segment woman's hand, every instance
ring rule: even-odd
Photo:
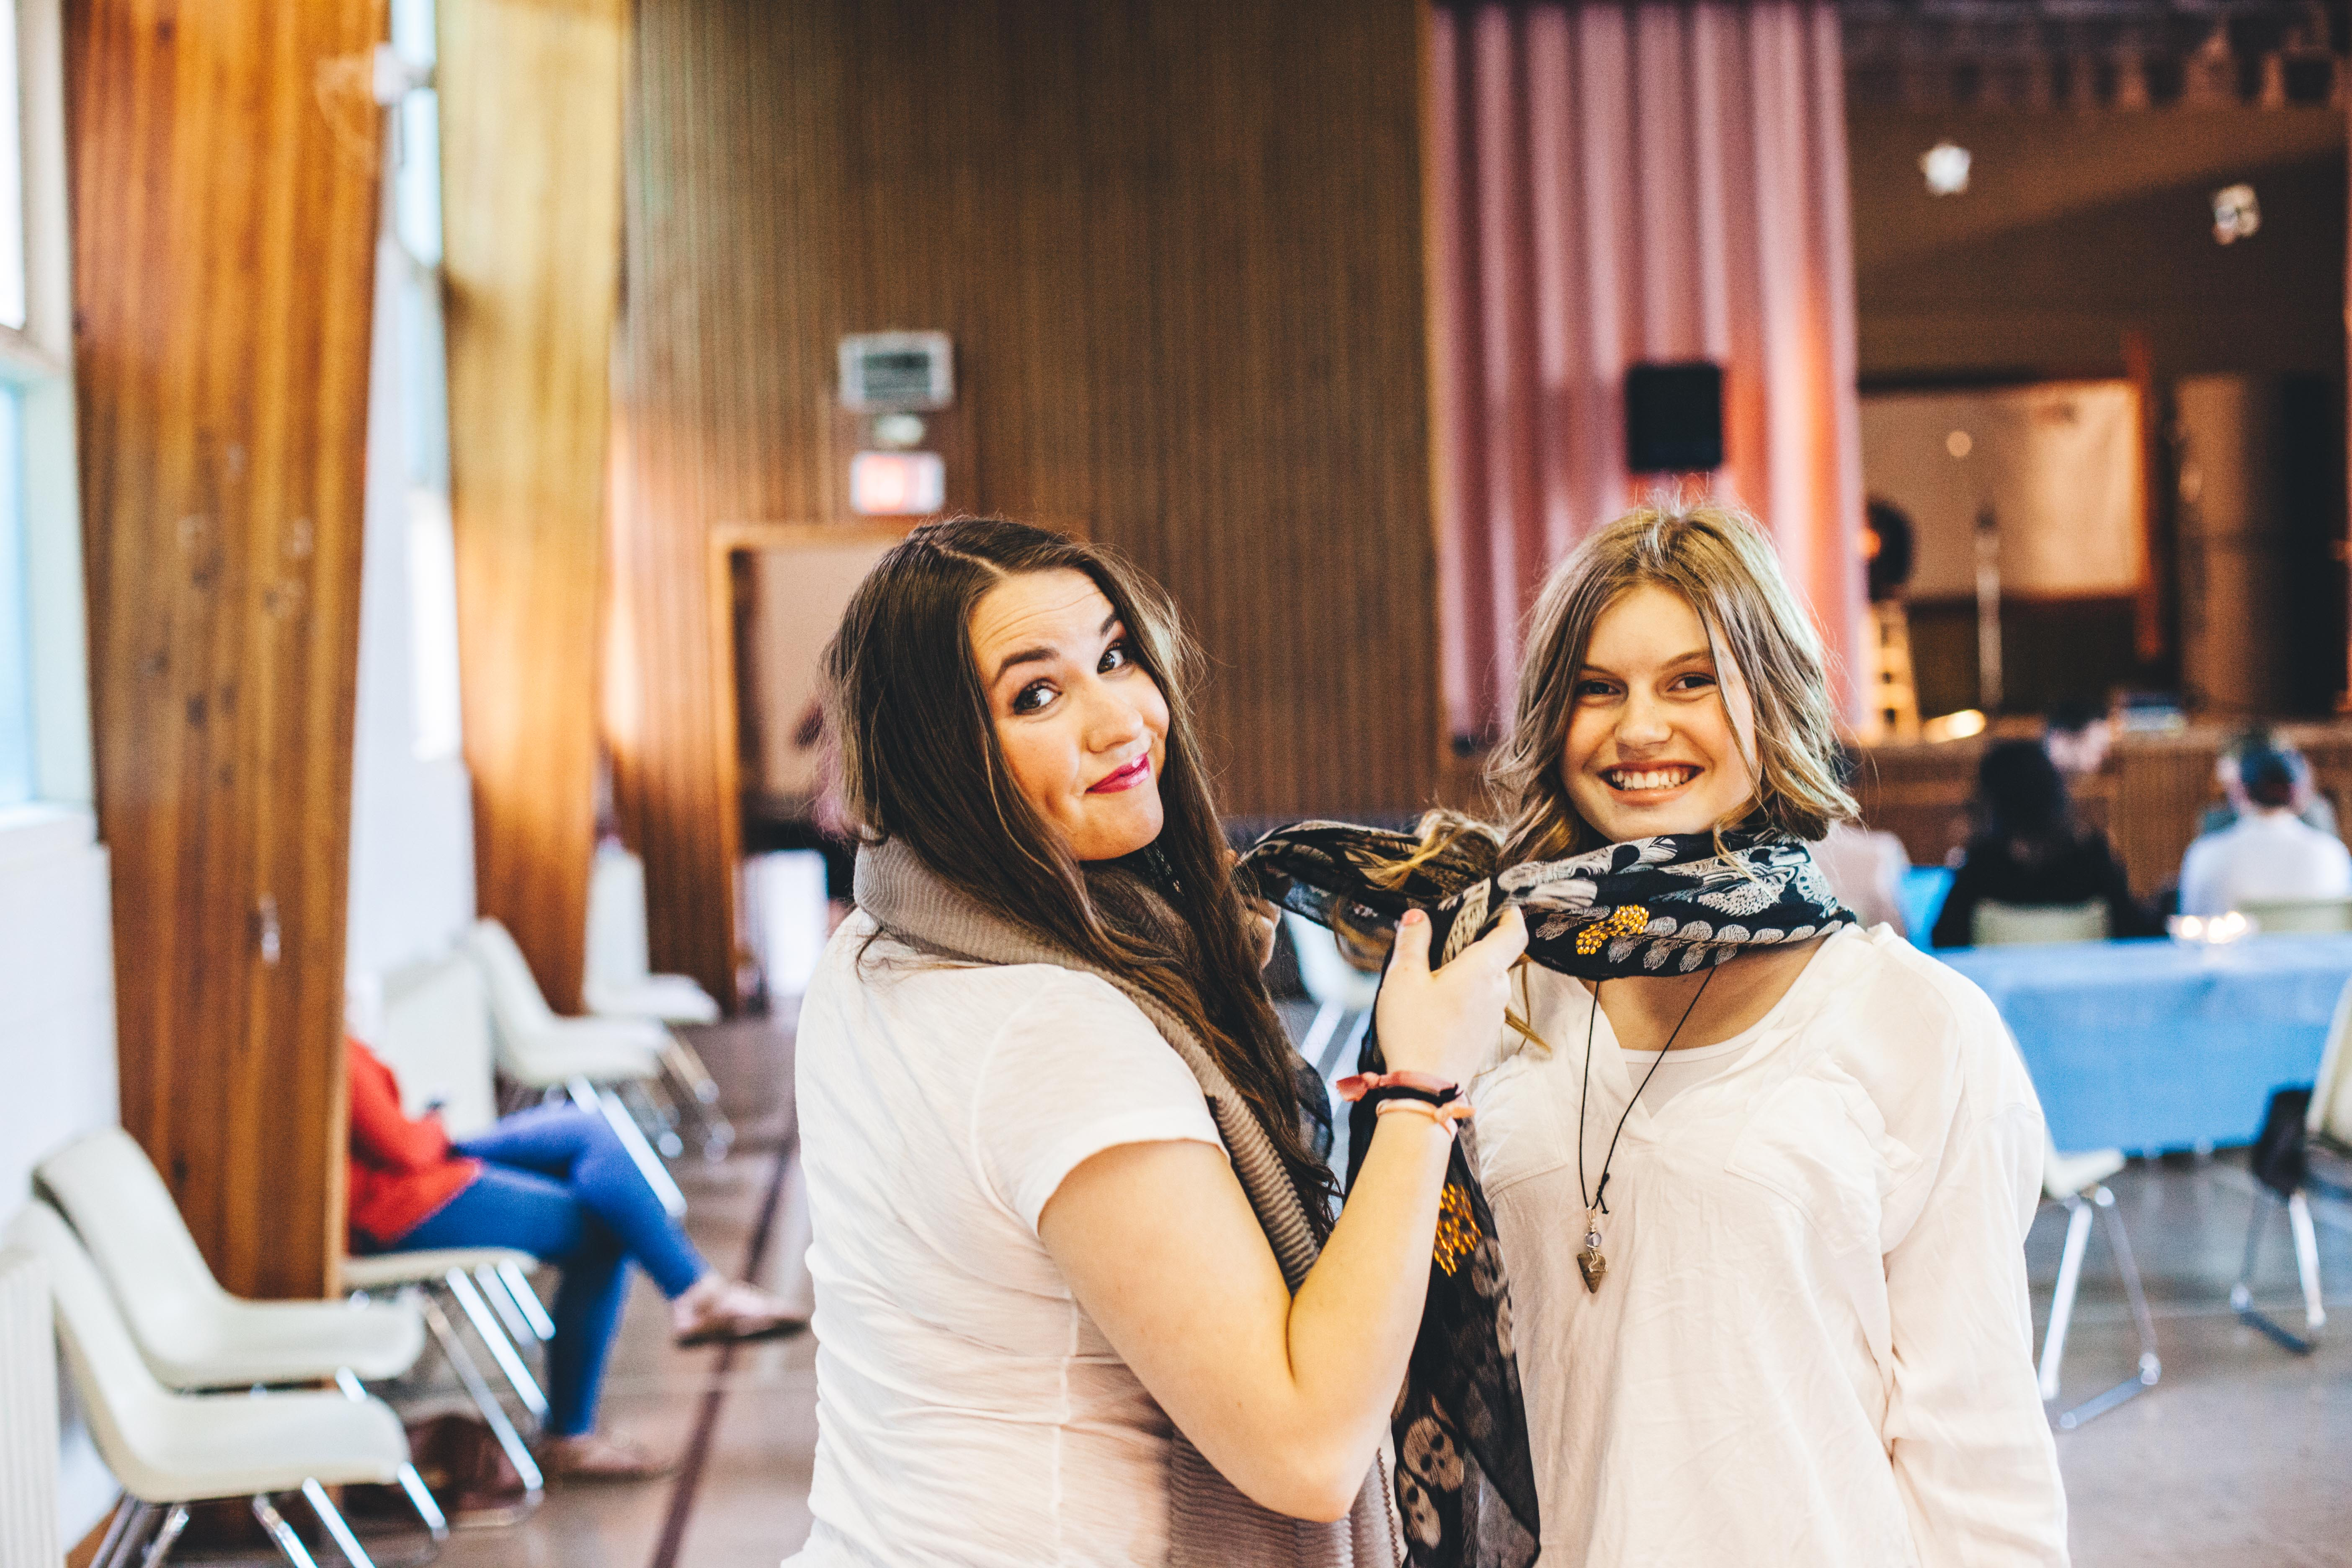
[[[1509,972],[1528,942],[1524,920],[1517,907],[1507,910],[1496,927],[1433,974],[1428,961],[1433,929],[1425,912],[1409,910],[1399,924],[1392,955],[1377,1005],[1378,1038],[1389,1070],[1422,1072],[1454,1083],[1466,1082],[1486,1062],[1499,1037],[1509,993]]]

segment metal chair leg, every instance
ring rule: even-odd
[[[724,1158],[735,1141],[736,1133],[729,1118],[719,1110],[720,1091],[694,1047],[673,1029],[667,1033],[662,1057],[666,1070],[683,1091],[678,1105],[695,1122],[704,1159],[715,1163]]]
[[[534,1325],[513,1298],[504,1276],[492,1267],[486,1265],[472,1271],[475,1284],[501,1323],[509,1339],[520,1348],[541,1340]]]
[[[373,1561],[350,1526],[320,1484],[314,1479],[305,1479],[301,1490],[314,1515],[334,1542],[351,1568],[375,1568]]]
[[[251,1506],[253,1513],[285,1558],[296,1568],[318,1568],[318,1564],[299,1535],[274,1505],[268,1494],[253,1496]]]
[[[463,1268],[453,1268],[444,1277],[446,1285],[525,1408],[535,1417],[544,1421],[548,1412],[547,1400],[512,1342],[509,1340],[468,1274]]]
[[[684,1156],[685,1142],[681,1132],[682,1114],[660,1078],[624,1082],[614,1091],[636,1121],[641,1131],[665,1160],[674,1160]]]
[[[397,1475],[397,1481],[424,1524],[436,1548],[446,1541],[448,1525],[446,1515],[413,1463],[404,1463]],[[363,1384],[349,1368],[342,1368],[336,1374],[337,1386],[353,1402],[362,1402],[368,1398]]]
[[[2161,1369],[2152,1313],[2146,1299],[2142,1280],[2120,1215],[2115,1210],[2111,1200],[2103,1206],[2103,1216],[2108,1234],[2110,1245],[2116,1256],[2141,1343],[2139,1371],[2142,1386],[2153,1386],[2160,1380]]]
[[[2078,1272],[2082,1249],[2075,1246],[2078,1236],[2086,1239],[2094,1212],[2100,1215],[2136,1321],[2142,1347],[2134,1375],[2056,1417],[2061,1430],[2073,1430],[2157,1384],[2161,1374],[2153,1323],[2137,1267],[2111,1191],[2101,1184],[2070,1202],[2069,1258]],[[2056,1363],[2045,1359],[2044,1376],[2045,1400],[2056,1396]],[[2065,1278],[2065,1263],[2062,1263],[2062,1290],[2071,1283]],[[2068,1292],[2070,1314],[2073,1296]]]
[[[2307,1194],[2298,1189],[2288,1201],[2288,1214],[2297,1261],[2299,1279],[2305,1300],[2306,1328],[2315,1338],[2326,1323],[2326,1318],[2315,1230]]]
[[[423,1313],[441,1349],[525,1487],[527,1505],[535,1505],[543,1491],[544,1479],[535,1460],[432,1292],[428,1290],[417,1291]]]
[[[145,1535],[148,1524],[157,1507],[134,1498],[126,1492],[120,1500],[92,1562],[91,1568],[120,1568],[128,1559],[128,1553]]]
[[[672,1218],[681,1219],[687,1211],[684,1194],[645,1138],[639,1128],[617,1098],[601,1093],[585,1077],[571,1079],[567,1089],[577,1106],[603,1116]]]
[[[173,1504],[141,1560],[141,1568],[163,1568],[190,1519],[190,1510],[184,1502]]]
[[[2307,1198],[2299,1190],[2283,1203],[2266,1185],[2258,1189],[2250,1222],[2246,1251],[2241,1277],[2230,1291],[2232,1308],[2242,1320],[2293,1353],[2307,1355],[2315,1352],[2317,1331],[2326,1321],[2320,1298],[2315,1238],[2312,1232]],[[2263,1231],[2272,1207],[2285,1206],[2297,1254],[2298,1272],[2303,1283],[2307,1336],[2294,1333],[2254,1305],[2252,1289]]]
[[[2079,1285],[2080,1274],[2094,1218],[2094,1210],[2078,1194],[2063,1199],[2070,1219],[2039,1369],[2040,1396],[2046,1402],[2057,1398],[2065,1341]]]
[[[515,1263],[509,1261],[498,1265],[498,1271],[519,1308],[530,1323],[533,1334],[543,1342],[553,1340],[555,1331],[553,1323],[524,1271]]]

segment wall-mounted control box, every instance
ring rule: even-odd
[[[945,409],[955,399],[951,342],[947,333],[936,331],[892,331],[844,335],[839,343],[840,398],[843,408],[863,414]]]

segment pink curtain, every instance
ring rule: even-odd
[[[1544,574],[1580,537],[1648,488],[1626,470],[1622,384],[1633,363],[1706,358],[1724,365],[1726,464],[1707,482],[1752,509],[1772,531],[1791,582],[1811,604],[1831,648],[1843,702],[1851,707],[1864,599],[1853,301],[1839,20],[1824,0],[1766,0],[1758,4],[1495,4],[1437,9],[1433,21],[1431,146],[1440,551],[1448,716],[1456,734],[1489,733],[1506,718],[1523,615]]]

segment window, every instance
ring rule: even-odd
[[[90,800],[89,719],[83,616],[80,517],[76,480],[62,74],[61,19],[57,0],[0,0],[0,808],[37,802],[85,808]]]
[[[27,310],[22,131],[17,42],[17,9],[15,0],[0,0],[0,323],[22,331],[26,323]]]
[[[0,386],[0,806],[18,805],[33,797],[36,789],[26,608],[23,414],[22,396],[12,387]]]

